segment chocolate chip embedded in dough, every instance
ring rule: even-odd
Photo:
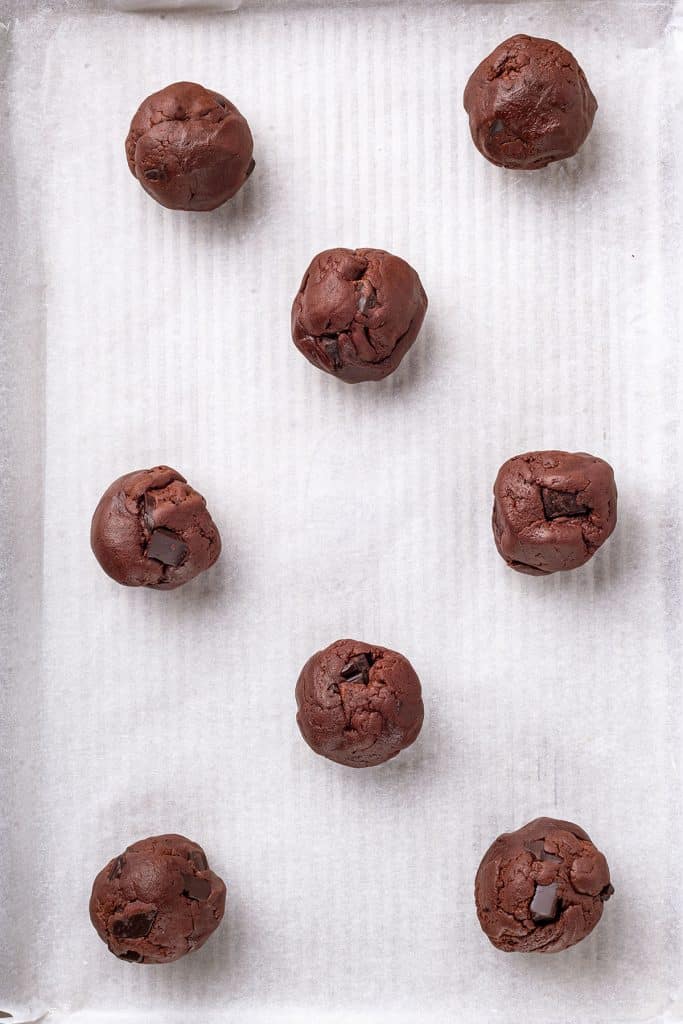
[[[557,893],[558,888],[557,883],[551,883],[547,885],[536,885],[534,895],[530,905],[530,911],[532,920],[537,923],[544,921],[554,920],[558,914],[559,901]]]
[[[165,565],[177,567],[183,562],[189,550],[187,545],[173,532],[159,527],[153,531],[147,544],[146,551],[147,557],[158,561]]]
[[[193,900],[202,901],[207,900],[211,892],[211,884],[209,880],[189,875],[183,875],[183,894]]]

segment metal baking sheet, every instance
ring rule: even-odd
[[[681,549],[680,234],[681,4],[675,2],[294,4],[247,3],[234,13],[114,11],[114,4],[5,2],[0,19],[3,136],[0,211],[2,410],[0,457],[3,679],[0,695],[0,1008],[15,1020],[81,1024],[503,1022],[681,1021],[680,764]],[[541,813],[581,822],[609,857],[616,893],[591,938],[557,957],[507,956],[492,949],[478,927],[471,894],[478,860],[494,836]],[[417,267],[431,301],[424,333],[398,372],[380,385],[349,388],[313,370],[289,341],[289,304],[312,254],[336,245],[389,247]],[[594,130],[578,157],[535,174],[512,174],[489,165],[472,147],[460,97],[469,72],[500,40],[520,30],[557,39],[576,53],[600,102]],[[135,838],[178,830],[199,840],[230,889],[226,922],[202,951],[170,967],[140,969],[113,960],[88,923],[91,878],[108,858]],[[539,580],[509,573],[496,554],[489,527],[491,486],[499,464],[512,454],[546,446],[594,452],[614,465],[620,494],[618,531],[588,566],[570,575]],[[313,756],[297,734],[292,693],[298,670],[311,652],[344,635],[403,650],[423,678],[427,717],[419,742],[383,769],[353,773]],[[235,201],[212,215],[172,214],[145,197],[126,168],[122,145],[131,115],[144,95],[180,77],[198,80],[226,93],[246,115],[255,135],[257,170]],[[205,496],[226,544],[217,568],[177,593],[132,592],[110,583],[89,553],[89,519],[101,492],[118,474],[161,462],[178,467]]]

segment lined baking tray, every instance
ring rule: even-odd
[[[3,679],[0,695],[0,1008],[21,1023],[43,1018],[62,1024],[384,1022],[654,1021],[683,1019],[680,985],[680,656],[681,652],[680,185],[681,5],[675,2],[553,3],[246,4],[237,12],[122,12],[107,4],[9,2],[0,17],[3,136],[1,268]],[[576,948],[554,957],[506,956],[491,948],[475,921],[472,890],[478,860],[494,836],[541,813],[577,820],[607,854],[616,891],[597,930]],[[418,269],[431,301],[424,333],[397,373],[379,385],[351,388],[312,370],[289,341],[289,304],[311,255],[331,245],[386,246]],[[601,105],[592,134],[577,158],[527,176],[491,167],[472,147],[460,97],[470,71],[499,41],[519,30],[555,38],[575,52]],[[107,859],[136,838],[178,830],[200,841],[230,890],[226,922],[202,951],[170,967],[141,969],[112,959],[88,923],[91,879]],[[314,757],[296,733],[292,687],[308,654],[340,636],[359,637],[404,651],[422,678],[428,717],[415,747],[381,769],[356,773]],[[499,464],[512,454],[546,446],[594,452],[614,465],[620,494],[618,531],[587,567],[540,581],[506,572],[489,534],[490,490]],[[172,213],[149,201],[127,171],[122,145],[131,115],[144,95],[180,77],[198,80],[227,94],[247,116],[255,136],[257,170],[235,201],[210,216]],[[118,474],[162,461],[179,468],[206,497],[226,545],[219,566],[179,592],[147,593],[119,589],[101,573],[88,548],[89,519],[101,492]]]

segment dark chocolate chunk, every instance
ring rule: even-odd
[[[203,901],[209,897],[211,890],[211,884],[209,880],[189,875],[183,874],[183,894],[192,900]]]
[[[156,918],[156,911],[145,911],[134,913],[125,918],[114,921],[111,928],[112,935],[118,939],[127,938],[134,939],[146,937],[150,932]]]
[[[369,669],[373,663],[370,654],[363,653],[355,657],[348,662],[341,671],[341,675],[344,680],[348,682],[362,683],[367,685],[369,681]]]
[[[535,892],[530,905],[530,911],[531,917],[534,922],[550,921],[554,920],[557,916],[559,908],[559,899],[557,895],[557,883],[552,883],[544,886],[540,885],[535,885]]]
[[[125,863],[125,858],[122,854],[121,856],[117,857],[114,863],[108,876],[109,881],[112,881],[117,878],[121,875],[123,867]]]
[[[143,496],[143,513],[144,524],[146,528],[150,533],[154,531],[155,527],[155,521],[154,514],[156,507],[156,501],[153,495],[146,491]]]
[[[600,892],[599,897],[602,902],[606,902],[615,893],[614,887],[610,884],[609,884]]]
[[[578,502],[578,497],[576,493],[557,491],[543,487],[541,491],[542,499],[546,520],[552,520],[562,517],[577,517],[586,516],[591,512],[590,508]]]
[[[338,337],[334,336],[324,336],[320,338],[320,343],[323,350],[334,368],[338,368],[342,366],[341,355],[338,342]]]
[[[199,871],[204,871],[208,870],[208,861],[203,851],[198,850],[194,850],[189,853],[188,857],[195,865]]]
[[[358,297],[357,306],[359,313],[366,314],[368,310],[374,309],[377,305],[376,291],[368,282],[364,282],[361,286]]]
[[[545,849],[543,840],[536,840],[525,843],[525,848],[534,855],[537,860],[554,862],[557,863],[562,863],[562,858],[548,853]]]
[[[116,954],[119,959],[129,962],[134,962],[139,963],[143,961],[143,956],[139,953],[135,951],[131,950],[121,954]]]
[[[167,565],[175,567],[179,566],[187,555],[189,549],[185,543],[175,534],[171,531],[163,528],[156,528],[152,533],[146,548],[146,556]]]

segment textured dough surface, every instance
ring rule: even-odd
[[[549,818],[538,818],[516,831],[499,836],[485,854],[477,873],[475,884],[476,909],[481,926],[493,945],[506,952],[557,952],[568,948],[587,936],[600,920],[605,902],[613,893],[607,861],[583,829],[573,823]]]
[[[193,82],[176,82],[144,99],[133,118],[125,144],[128,166],[147,193],[164,206],[176,210],[211,211],[236,194],[253,170],[253,139],[247,122],[234,105],[223,96]]]
[[[314,751],[338,763],[353,767],[367,767],[380,764],[394,757],[415,741],[422,725],[424,712],[419,679],[408,660],[395,651],[347,639],[338,641],[311,657],[302,670],[296,686],[297,722],[304,738]]]
[[[502,43],[480,63],[469,79],[464,94],[464,105],[468,114],[472,138],[478,150],[493,163],[507,168],[525,170],[538,169],[576,154],[591,130],[597,106],[583,71],[572,54],[555,41],[517,34]]]
[[[312,364],[348,383],[380,380],[394,371],[417,338],[426,313],[428,301],[417,273],[406,261],[382,250],[337,248],[322,252],[312,260],[293,303],[292,314],[292,334],[295,345]]]
[[[220,924],[225,910],[226,888],[222,880],[210,870],[202,847],[180,835],[164,835],[145,839],[130,846],[106,865],[94,881],[90,903],[91,920],[100,937],[116,957],[127,961],[145,964],[169,963],[201,947]]]

